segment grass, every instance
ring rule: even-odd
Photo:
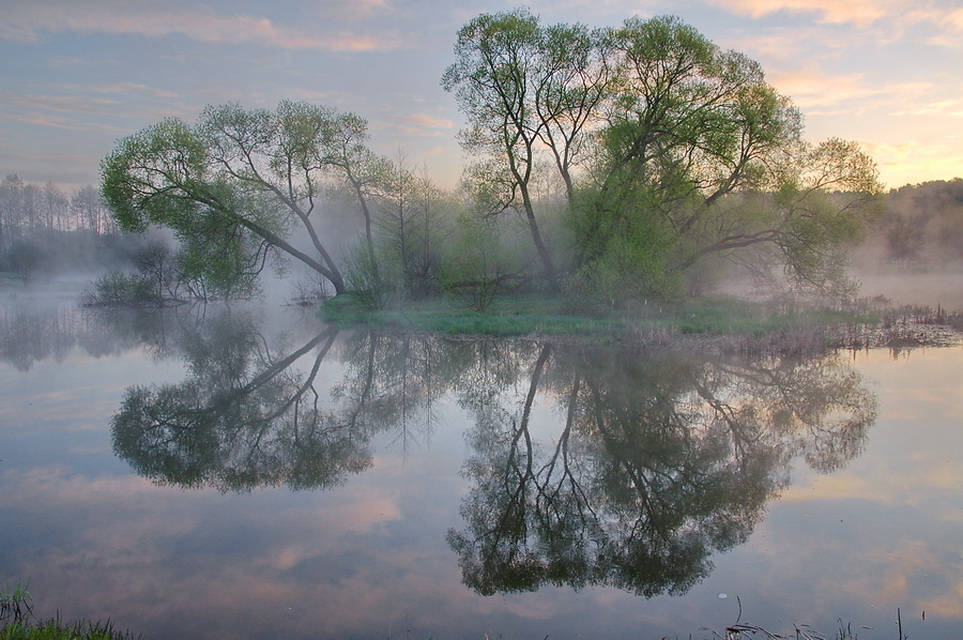
[[[480,334],[497,336],[546,335],[601,336],[615,339],[659,335],[729,335],[762,336],[770,333],[833,324],[879,322],[879,315],[863,311],[799,306],[782,303],[750,303],[733,298],[712,298],[696,299],[674,304],[641,304],[629,309],[607,310],[604,314],[594,310],[572,310],[563,298],[541,294],[517,294],[498,297],[486,311],[467,309],[452,298],[435,298],[384,310],[370,311],[349,295],[337,296],[323,304],[321,315],[325,321],[345,327],[389,328],[450,334]]]
[[[435,298],[381,310],[367,310],[352,295],[342,295],[327,301],[322,308],[322,316],[325,321],[342,326],[360,326],[436,332],[448,334],[481,334],[497,336],[512,336],[536,333],[551,334],[583,334],[610,331],[616,328],[612,321],[564,312],[560,303],[546,296],[505,296],[493,302],[486,311],[478,311],[462,307],[452,298]]]
[[[132,640],[136,637],[128,632],[121,632],[114,630],[111,623],[90,622],[85,620],[74,622],[64,622],[58,618],[49,620],[32,622],[22,621],[16,621],[10,622],[0,628],[0,640]]]
[[[65,622],[58,617],[50,620],[30,621],[32,614],[32,597],[28,589],[28,584],[4,585],[0,590],[0,640],[133,640],[134,636],[127,632],[116,632],[109,620],[105,623],[85,621]]]
[[[25,585],[17,583],[14,587],[4,586],[0,593],[0,640],[134,640],[135,636],[128,632],[115,631],[109,620],[105,623],[87,621],[65,622],[58,618],[32,622],[27,621],[33,613],[30,604],[32,597]],[[785,635],[774,633],[760,626],[740,623],[742,615],[742,604],[739,600],[739,615],[736,623],[726,628],[725,636],[713,631],[713,636],[727,640],[748,640],[758,638],[774,640],[857,640],[857,636],[852,631],[851,625],[844,625],[840,619],[836,635],[825,635],[815,631],[806,625],[794,625],[793,633]],[[898,640],[906,640],[902,625],[901,612],[897,608]]]

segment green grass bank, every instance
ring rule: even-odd
[[[562,335],[628,338],[652,334],[708,334],[761,336],[769,333],[813,327],[879,323],[882,317],[881,312],[862,306],[829,308],[778,301],[757,303],[731,298],[700,298],[673,304],[643,304],[624,309],[600,311],[572,309],[564,299],[543,294],[520,294],[500,296],[484,312],[468,308],[455,299],[442,297],[374,310],[366,309],[356,297],[346,294],[326,301],[320,311],[323,321],[344,327],[389,328],[450,334],[476,334],[496,336]]]

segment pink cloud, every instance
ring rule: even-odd
[[[783,11],[793,13],[817,13],[821,21],[834,24],[847,23],[868,26],[890,14],[894,7],[902,4],[901,0],[850,0],[843,2],[836,0],[710,0],[715,4],[726,8],[737,13],[757,18]]]
[[[400,39],[394,34],[329,33],[276,24],[267,18],[240,14],[228,16],[182,10],[163,11],[157,9],[121,6],[113,7],[76,7],[72,4],[53,11],[48,6],[26,5],[13,8],[0,26],[0,39],[30,42],[40,41],[45,34],[71,32],[85,34],[97,33],[154,37],[181,35],[200,42],[219,44],[252,44],[288,50],[316,50],[338,52],[355,52],[394,49],[400,45]]]

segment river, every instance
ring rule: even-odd
[[[107,619],[146,638],[709,638],[738,622],[785,634],[798,628],[834,637],[841,623],[861,638],[896,638],[898,622],[911,638],[952,638],[963,624],[963,348],[835,352],[812,358],[744,357],[561,342],[382,335],[324,327],[310,312],[274,305],[212,306],[149,314],[81,310],[70,297],[3,293],[0,315],[0,585],[29,581],[36,617]]]

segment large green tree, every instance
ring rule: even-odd
[[[541,25],[537,17],[523,10],[478,16],[460,30],[455,47],[456,62],[447,69],[442,84],[454,93],[470,125],[463,135],[464,146],[482,160],[467,175],[485,186],[494,210],[514,207],[525,216],[549,280],[558,287],[560,260],[543,241],[537,203],[532,194],[542,167],[552,167],[565,186],[575,244],[576,285],[612,300],[626,294],[670,294],[708,260],[745,260],[750,247],[754,269],[780,264],[792,284],[823,290],[845,291],[842,248],[857,236],[879,186],[872,160],[851,143],[835,140],[813,145],[802,140],[802,116],[789,100],[769,85],[759,64],[738,52],[720,49],[692,27],[673,17],[629,18],[620,27],[592,31],[581,25]]]
[[[364,147],[366,124],[360,117],[305,103],[283,102],[274,110],[245,110],[235,104],[207,107],[193,126],[170,118],[122,140],[102,163],[102,193],[118,221],[126,230],[141,231],[153,224],[171,228],[185,247],[186,267],[217,284],[229,282],[240,273],[258,273],[270,252],[279,252],[300,261],[331,283],[338,294],[346,289],[340,269],[316,227],[314,215],[325,187],[332,179],[349,182],[363,202],[362,177],[369,155]],[[289,239],[296,228],[310,241],[307,249]]]
[[[545,238],[537,213],[533,190],[540,177],[539,160],[547,154],[564,183],[569,197],[573,188],[573,172],[583,156],[585,136],[604,97],[607,76],[600,36],[581,25],[540,26],[538,18],[522,8],[510,12],[480,15],[460,29],[454,49],[457,60],[444,72],[443,87],[453,92],[470,125],[462,134],[462,145],[479,159],[470,173],[486,187],[491,211],[517,210],[526,221],[547,281],[553,290],[560,288],[558,262]]]

